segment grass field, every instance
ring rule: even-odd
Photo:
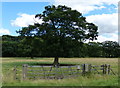
[[[22,66],[22,64],[26,64],[43,63],[51,63],[53,62],[53,58],[37,58],[33,59],[27,58],[19,58],[15,57],[17,58],[1,58],[2,60],[2,67],[3,77],[3,81],[2,85],[5,86],[118,86],[118,76],[116,75],[104,75],[96,74],[92,74],[89,76],[82,76],[75,78],[70,78],[57,80],[53,79],[55,80],[45,80],[41,79],[37,80],[28,80],[24,81],[20,79],[18,80],[14,80],[13,77],[13,69],[15,65]],[[117,75],[118,71],[118,58],[60,58],[59,61],[61,64],[81,64],[86,63],[95,65],[110,64],[113,70]]]

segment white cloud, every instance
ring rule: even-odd
[[[120,45],[120,35],[118,35],[118,41]]]
[[[87,16],[86,19],[88,22],[91,22],[97,25],[99,30],[97,31],[99,32],[98,41],[101,41],[99,42],[108,40],[113,41],[118,41],[118,14],[116,13],[112,13],[114,14],[109,14],[95,15]]]
[[[118,41],[118,33],[117,35],[118,29],[118,17],[117,13],[115,13],[112,14],[109,14],[95,15],[90,16],[86,17],[86,20],[89,22],[95,23],[98,26],[99,30],[98,29],[99,33],[99,36],[97,41],[103,42],[101,41],[109,40]],[[117,12],[118,6],[118,4],[119,0],[55,0],[54,4],[57,5],[65,5],[71,7],[73,9],[75,9],[84,14],[86,14],[97,9],[108,8],[104,5],[106,4],[107,5],[114,5],[117,7],[113,9],[116,9],[116,12]]]
[[[97,42],[110,41],[117,41],[118,43],[118,34],[116,33],[107,33],[104,35],[99,35],[97,39],[98,40],[94,40]],[[108,36],[109,36],[109,37],[108,38]]]
[[[105,33],[112,33],[118,31],[118,14],[116,13],[112,13],[114,14],[109,14],[95,15],[87,16],[86,19],[89,23],[90,22],[94,23],[98,26],[99,32],[100,34]]]
[[[19,18],[18,16],[15,20],[11,20],[11,25],[14,26],[23,27],[27,27],[28,25],[32,25],[37,22],[40,23],[42,23],[42,20],[40,20],[37,18],[35,18],[35,15],[31,15],[23,13],[24,14],[18,14]]]
[[[10,31],[8,29],[0,28],[0,35],[10,34]]]
[[[116,8],[119,0],[55,0],[54,3],[56,5],[65,5],[70,6],[70,7],[79,11],[82,13],[87,13],[96,9],[100,9],[105,8],[104,5],[105,4],[111,5],[112,4],[116,6]]]

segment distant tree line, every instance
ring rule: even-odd
[[[3,35],[2,38],[2,56],[5,57],[32,57],[30,58],[37,57],[53,57],[52,51],[51,53],[48,48],[52,49],[53,48],[53,50],[55,50],[53,46],[52,48],[51,48],[51,44],[49,48],[50,41],[47,45],[49,45],[45,48],[45,46],[44,42],[41,38],[37,37],[25,37],[24,35],[24,39],[22,36],[17,36]],[[68,44],[67,44],[63,46],[67,48],[64,49],[64,53],[59,54],[61,58],[62,57],[120,57],[120,46],[118,42],[112,41],[105,41],[103,42],[91,42],[80,44],[80,46],[76,45],[78,46],[75,48],[76,44],[73,43],[72,46]],[[73,42],[68,42],[71,43]],[[56,53],[58,53],[57,51]]]

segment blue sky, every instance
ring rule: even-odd
[[[54,0],[54,2],[2,2],[2,27],[0,29],[0,35],[10,34],[11,35],[17,35],[16,30],[20,30],[23,25],[23,27],[29,24],[32,24],[34,15],[38,13],[42,13],[43,10],[44,12],[44,8],[45,6],[54,4],[55,5],[59,5],[59,4],[68,6],[79,11],[79,12],[83,13],[83,16],[85,16],[87,21],[95,23],[99,28],[99,36],[98,41],[103,41],[108,40],[117,41],[118,39],[118,30],[117,25],[118,27],[117,20],[117,8],[118,10],[117,4],[116,4],[118,0],[108,2],[108,0],[103,1],[103,2],[100,0],[97,1],[99,2],[94,2],[94,0],[90,0],[91,2],[84,2],[84,0],[76,0],[73,2],[68,1],[70,0],[66,0],[66,3],[64,0],[60,0],[61,2],[57,1],[59,0]]]
[[[87,16],[92,15],[103,14],[111,14],[116,12],[116,8],[115,10],[116,6],[112,4],[110,5],[104,4],[103,6],[107,7],[106,8],[98,9],[91,11],[87,14],[84,15]],[[98,7],[99,7],[99,6],[98,5]]]
[[[44,6],[49,5],[49,2],[3,2],[2,5],[2,20],[3,28],[8,29],[10,30],[10,34],[12,35],[16,35],[16,34],[15,30],[22,29],[20,27],[16,27],[11,25],[11,20],[15,20],[18,16],[18,14],[26,13],[31,15],[34,14],[40,13],[44,10]]]

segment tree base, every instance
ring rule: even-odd
[[[59,58],[57,57],[55,57],[53,64],[54,67],[59,67],[60,63],[59,65]]]

